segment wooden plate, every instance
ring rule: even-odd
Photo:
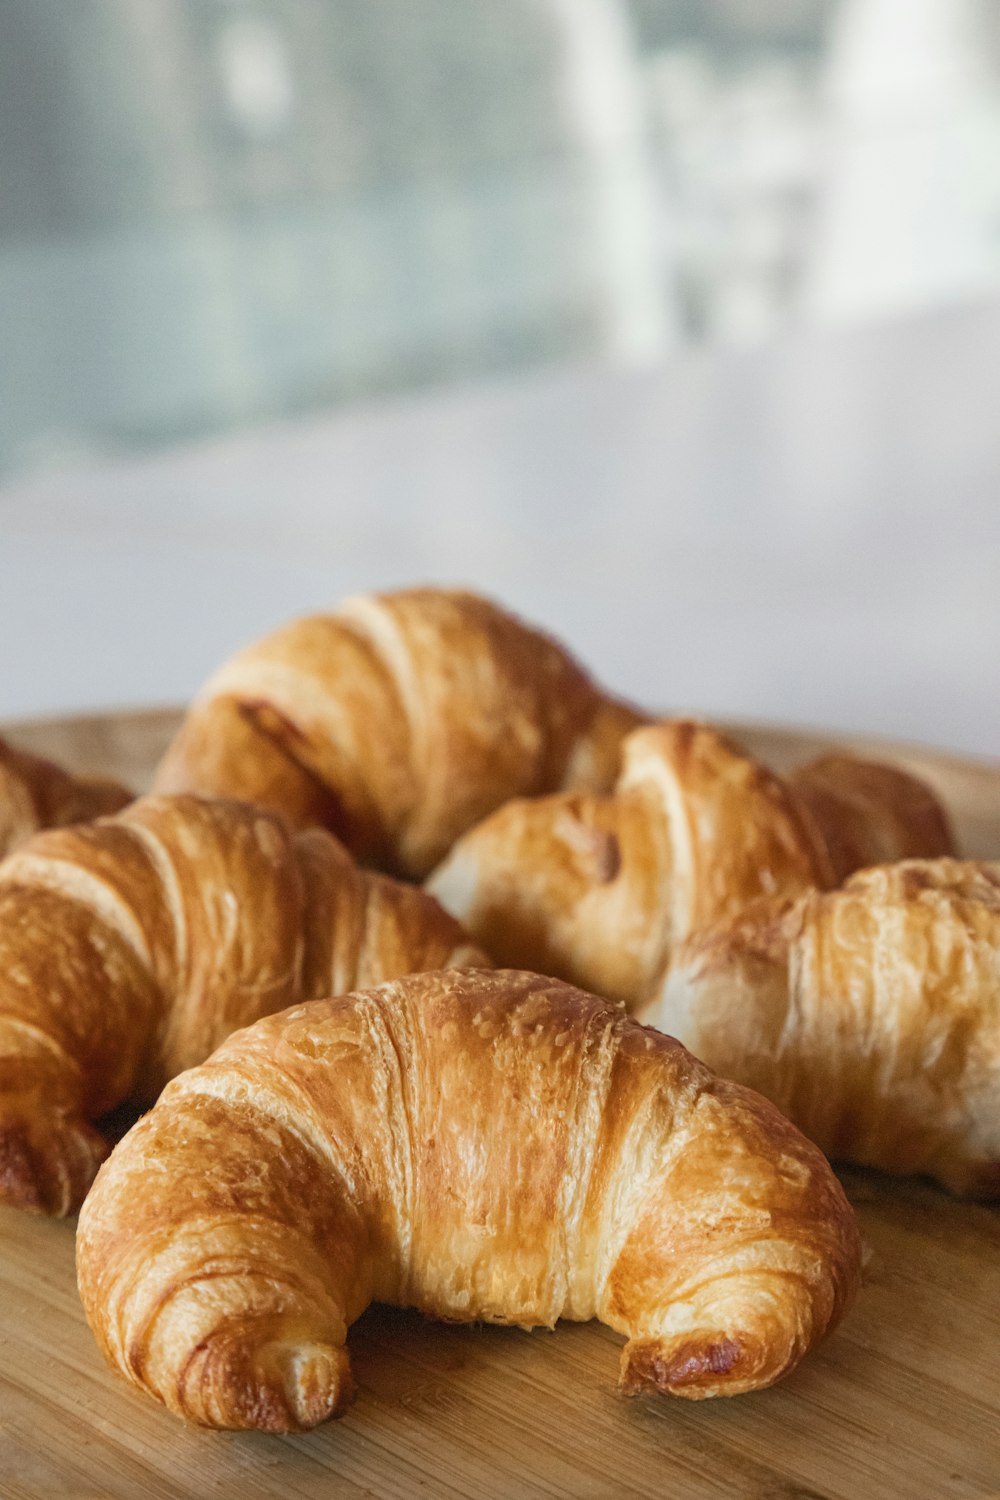
[[[130,1390],[105,1368],[84,1322],[74,1286],[73,1226],[0,1209],[0,1495],[3,1500],[114,1500],[237,1497],[241,1500],[426,1496],[670,1497],[685,1500],[971,1500],[1000,1495],[1000,1210],[955,1201],[928,1184],[845,1170],[843,1176],[870,1249],[864,1294],[840,1330],[785,1383],[765,1393],[705,1403],[623,1398],[615,1391],[619,1339],[597,1325],[563,1325],[553,1334],[430,1324],[411,1314],[373,1308],[351,1331],[350,1344],[360,1397],[344,1419],[301,1437],[209,1433],[190,1428]],[[1000,858],[1000,768],[908,746],[863,742],[743,725],[733,731],[758,754],[780,768],[836,743],[903,762],[932,782],[951,809],[965,853]],[[143,787],[179,716],[167,710],[8,726],[10,738],[80,769],[99,770]]]

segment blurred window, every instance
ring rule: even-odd
[[[391,390],[575,361],[651,360],[686,338],[766,338],[793,321],[879,316],[981,293],[1000,277],[1000,24],[989,0],[472,0],[2,0],[0,17],[0,470],[15,471],[143,446]]]

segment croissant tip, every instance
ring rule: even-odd
[[[45,1193],[34,1164],[32,1153],[23,1137],[8,1130],[0,1130],[0,1206],[9,1207],[36,1213],[53,1212],[50,1196]]]
[[[26,1121],[16,1118],[0,1119],[0,1205],[35,1213],[59,1217],[74,1213],[80,1206],[85,1190],[67,1179],[71,1174],[46,1160],[44,1153],[38,1151],[32,1140],[32,1132]]]
[[[657,1392],[694,1399],[746,1390],[761,1382],[754,1379],[753,1361],[746,1343],[737,1338],[720,1334],[695,1336],[679,1341],[653,1340],[627,1346],[622,1359],[621,1389],[628,1395]]]
[[[288,1430],[305,1431],[341,1414],[353,1401],[356,1390],[345,1350],[322,1344],[304,1344],[296,1342],[272,1347],[271,1356],[275,1370],[278,1374],[292,1424]]]
[[[255,1429],[279,1434],[304,1432],[342,1414],[352,1401],[356,1391],[345,1348],[296,1338],[274,1339],[255,1348],[248,1346],[240,1329],[221,1327],[193,1351],[176,1392],[169,1395],[167,1402],[183,1415],[203,1425],[234,1430]]]

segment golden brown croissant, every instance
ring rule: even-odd
[[[801,800],[805,801],[823,836],[838,883],[860,868],[915,857],[929,858],[953,855],[957,848],[946,812],[925,782],[897,767],[840,754],[830,754],[790,772],[787,780]]]
[[[77,1243],[79,1283],[87,1318],[109,1362],[176,1413],[209,1426],[300,1431],[341,1412],[351,1393],[345,1331],[372,1300],[418,1308],[431,1317],[533,1326],[598,1317],[628,1338],[620,1365],[623,1387],[697,1398],[759,1389],[782,1376],[835,1324],[859,1285],[859,1239],[852,1211],[821,1154],[759,1096],[715,1077],[673,1040],[643,1028],[606,1003],[560,983],[524,973],[465,970],[417,976],[364,993],[296,1007],[231,1037],[205,1065],[178,1077],[104,1165],[81,1213]]]
[[[335,615],[300,619],[236,655],[205,686],[158,771],[155,789],[237,796],[274,808],[299,825],[318,824],[333,830],[358,857],[390,870],[421,878],[440,860],[460,833],[508,799],[573,786],[608,788],[617,774],[619,742],[640,720],[639,714],[601,693],[571,657],[551,639],[485,600],[467,593],[426,588],[348,600]]]
[[[132,793],[112,780],[74,776],[47,759],[16,748],[0,738],[0,858],[43,828],[63,826],[116,812],[131,800]]]
[[[986,1195],[1000,1192],[1000,867],[940,858],[873,868],[854,875],[839,891],[807,894],[791,902],[762,903],[730,922],[692,938],[679,952],[661,997],[644,1010],[643,1019],[671,1031],[711,1066],[770,1097],[827,1155],[896,1172],[928,1173],[955,1191]]]
[[[566,794],[509,803],[466,834],[427,882],[427,887],[500,962],[556,975],[635,1007],[658,991],[676,945],[693,932],[742,909],[756,898],[836,885],[837,867],[827,843],[835,837],[838,863],[848,848],[860,849],[863,826],[858,786],[868,792],[865,810],[901,843],[919,840],[931,794],[903,772],[846,761],[838,779],[822,770],[828,761],[802,771],[796,785],[823,789],[822,818],[814,817],[810,800],[709,726],[681,720],[636,729],[623,743],[623,770],[612,796]],[[900,784],[910,787],[921,821],[908,823]]]
[[[233,1030],[296,1001],[348,990],[420,969],[487,961],[429,896],[384,877],[364,875],[332,837],[319,829],[294,835],[274,816],[246,805],[181,796],[141,799],[115,818],[36,836],[0,865],[0,1202],[57,1214],[75,1211],[109,1145],[95,1121],[125,1101],[149,1102],[168,1078],[203,1059]]]

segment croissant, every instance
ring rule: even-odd
[[[641,1027],[618,1009],[564,984],[524,973],[465,970],[415,976],[362,993],[295,1007],[232,1036],[205,1065],[178,1077],[105,1163],[81,1213],[77,1243],[78,1283],[89,1324],[111,1365],[178,1414],[211,1427],[301,1431],[341,1412],[352,1393],[345,1331],[372,1300],[417,1308],[436,1318],[551,1327],[559,1319],[599,1319],[627,1337],[620,1368],[623,1388],[697,1398],[756,1390],[786,1374],[839,1319],[859,1285],[859,1237],[852,1211],[822,1155],[759,1096],[717,1078],[672,1039]]]
[[[957,1193],[1000,1194],[1000,867],[941,858],[874,868],[856,874],[835,892],[809,893],[793,901],[761,903],[736,919],[694,937],[680,949],[662,994],[642,1013],[644,1019],[677,1035],[713,1068],[765,1094],[830,1156],[895,1172],[928,1174]]]
[[[823,837],[838,884],[860,868],[912,858],[948,856],[956,853],[954,836],[946,812],[928,786],[918,778],[894,766],[831,753],[792,771],[787,779],[794,792],[805,802]]]
[[[635,711],[601,693],[572,658],[555,642],[491,603],[472,594],[427,588],[348,600],[337,614],[298,620],[238,654],[213,677],[196,700],[157,773],[154,789],[236,796],[273,808],[300,826],[328,826],[363,862],[422,879],[463,831],[513,796],[534,795],[567,786],[610,787],[617,772],[620,740],[641,718]]]
[[[38,835],[0,864],[0,1202],[60,1215],[76,1210],[110,1144],[96,1122],[123,1102],[148,1103],[171,1076],[203,1059],[234,1029],[299,1000],[353,989],[422,968],[489,961],[466,941],[458,925],[420,890],[360,872],[333,838],[320,829],[293,835],[277,817],[246,805],[181,796],[140,799],[114,819]]]
[[[111,780],[73,776],[49,760],[19,749],[0,738],[0,858],[41,829],[62,826],[116,812],[130,801],[132,795],[126,788]]]
[[[463,836],[426,886],[500,962],[554,974],[634,1007],[657,992],[676,946],[692,932],[738,911],[761,896],[832,887],[847,851],[868,852],[862,810],[878,823],[880,846],[921,842],[951,844],[943,813],[936,828],[926,810],[932,795],[904,772],[842,760],[820,762],[797,773],[794,789],[709,726],[682,720],[637,729],[624,741],[622,772],[612,796],[578,793],[511,802]],[[920,821],[908,822],[903,787],[920,813]],[[843,832],[836,816],[842,806],[848,826]],[[822,796],[821,817],[812,813]]]

